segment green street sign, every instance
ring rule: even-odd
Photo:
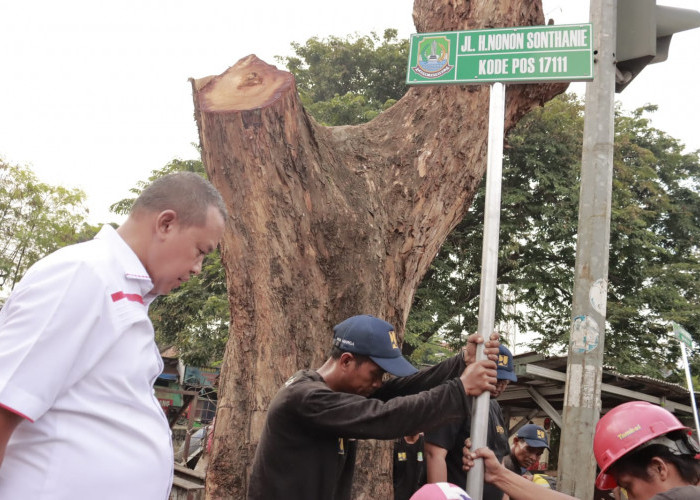
[[[673,330],[673,332],[677,339],[684,343],[688,348],[693,348],[693,341],[691,336],[682,326],[675,322],[671,322]]]
[[[553,81],[584,81],[593,79],[592,24],[517,27],[495,29],[411,34],[409,60],[406,83],[410,85],[459,84],[479,84],[496,82],[511,83],[531,83]]]

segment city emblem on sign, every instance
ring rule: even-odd
[[[437,78],[449,72],[454,66],[449,64],[450,44],[450,40],[443,36],[427,37],[419,42],[417,65],[411,69],[419,75],[425,78]]]

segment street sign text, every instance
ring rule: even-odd
[[[593,79],[592,29],[590,23],[581,25],[541,26],[415,34],[411,36],[411,44],[406,84],[478,84],[495,82],[514,83],[528,83],[550,81],[580,81]]]

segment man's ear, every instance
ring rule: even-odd
[[[650,461],[647,469],[652,476],[658,476],[659,480],[664,481],[668,479],[670,471],[669,466],[662,458],[655,456]]]
[[[177,221],[177,213],[173,210],[169,209],[161,212],[157,215],[156,220],[156,230],[160,233],[168,233],[172,231],[174,225]]]
[[[340,357],[339,360],[339,364],[344,368],[348,368],[350,365],[350,363],[355,361],[354,355],[353,354],[348,352],[344,352]]]

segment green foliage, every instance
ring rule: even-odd
[[[698,245],[697,154],[684,154],[677,141],[650,127],[643,115],[655,109],[647,106],[628,116],[617,116],[608,310],[607,361],[632,372],[664,370],[677,360],[677,345],[664,343],[668,319],[685,325],[698,340]],[[546,353],[565,349],[568,343],[576,247],[581,149],[583,130],[583,103],[571,96],[563,96],[526,116],[509,135],[504,161],[499,260],[499,280],[497,322],[509,322],[537,336],[533,348]],[[404,77],[408,42],[396,40],[396,30],[386,30],[382,41],[377,35],[307,40],[306,44],[291,44],[297,56],[280,59],[295,76],[305,108],[319,121],[328,125],[349,125],[368,121],[399,99],[405,91]],[[435,362],[439,344],[456,349],[464,332],[475,331],[478,323],[484,196],[483,186],[464,220],[451,232],[416,293],[407,327],[404,351],[418,363],[425,359]]]
[[[619,360],[626,362],[651,363],[655,372],[665,366],[670,368],[680,356],[677,342],[667,343],[663,341],[669,330],[668,321],[673,320],[684,326],[698,342],[700,338],[700,283],[697,278],[700,268],[700,253],[698,249],[700,234],[700,159],[697,153],[683,154],[681,144],[661,131],[651,127],[643,114],[655,111],[656,106],[645,106],[626,116],[618,117],[616,124],[615,173],[613,184],[613,207],[611,233],[610,278],[607,320],[613,332],[623,331],[626,335],[611,335],[607,344]]]
[[[189,365],[198,366],[211,366],[223,358],[226,342],[228,338],[230,310],[227,295],[225,275],[218,250],[206,256],[200,275],[194,277],[169,294],[156,299],[150,309],[150,316],[153,322],[158,344],[162,346],[176,345],[184,362]]]
[[[41,258],[63,246],[92,238],[98,229],[86,223],[87,210],[84,205],[86,195],[80,190],[51,185],[40,182],[32,171],[27,167],[11,165],[0,159],[0,289],[10,290],[31,265]]]
[[[404,343],[402,350],[404,355],[415,367],[427,366],[431,366],[456,353],[447,345],[436,335],[425,341],[419,338],[418,334],[413,331],[405,331]],[[430,313],[425,312],[428,316]]]
[[[553,101],[525,117],[510,135],[503,166],[501,220],[500,225],[497,322],[514,321],[521,329],[533,324],[549,331],[559,326],[548,318],[560,304],[570,304],[572,279],[569,263],[575,256],[574,243],[578,194],[578,174],[580,167],[582,120],[582,105],[569,96]],[[439,333],[454,347],[461,344],[463,332],[477,331],[482,250],[484,202],[484,186],[482,184],[468,213],[448,237],[416,293],[407,329],[424,338]],[[434,322],[416,321],[424,309],[431,311],[435,316]],[[519,311],[513,311],[513,305],[526,303],[532,308],[526,317]]]
[[[606,341],[606,362],[626,372],[656,374],[674,367],[678,356],[676,343],[666,341],[667,321],[674,320],[686,327],[696,340],[700,340],[700,305],[698,299],[698,244],[700,213],[697,153],[684,154],[678,141],[651,127],[644,116],[655,109],[650,105],[629,115],[617,115]],[[497,322],[509,322],[537,337],[532,347],[542,352],[561,351],[568,346],[577,232],[580,164],[583,129],[583,104],[571,95],[563,95],[529,114],[510,132],[504,160],[499,260]],[[293,43],[295,57],[278,58],[294,75],[305,108],[319,121],[328,125],[351,125],[368,121],[401,97],[405,91],[404,76],[409,42],[396,39],[396,30],[386,30],[382,39],[375,35],[325,39],[311,38],[304,44]],[[413,307],[407,324],[404,351],[415,364],[433,364],[461,344],[464,333],[475,331],[478,323],[484,196],[483,186],[464,220],[450,234],[415,295]],[[228,330],[228,305],[223,272],[218,256],[209,258],[200,277],[192,280],[168,296],[159,298],[151,309],[160,345],[176,343],[187,362],[204,366],[221,358]],[[204,174],[201,162],[176,160],[160,171],[154,172],[149,181],[170,171],[185,169]],[[132,198],[113,205],[118,214],[128,212]],[[137,196],[145,181],[131,191]]]
[[[205,257],[200,275],[194,277],[167,295],[158,297],[149,308],[149,314],[153,323],[158,345],[162,348],[175,345],[178,349],[181,358],[186,364],[196,366],[211,366],[220,361],[223,357],[226,342],[228,338],[230,312],[227,294],[225,275],[218,250]],[[194,172],[206,177],[202,162],[198,160],[183,160],[175,159],[161,169],[152,171],[147,181],[142,181],[130,190],[134,197],[121,200],[109,208],[116,213],[128,214],[136,198],[145,187],[156,179],[173,172],[182,171]]]
[[[310,38],[304,45],[295,42],[291,44],[296,56],[276,58],[295,76],[298,91],[306,110],[320,122],[326,125],[354,125],[368,121],[402,97],[407,88],[404,82],[409,45],[407,40],[397,40],[397,29],[386,29],[381,40],[375,32],[365,36],[331,37],[327,39]]]
[[[678,141],[651,127],[643,115],[656,109],[649,105],[627,116],[616,116],[615,154],[606,339],[606,362],[626,372],[658,375],[667,367],[674,367],[678,357],[677,344],[665,340],[670,319],[682,324],[700,341],[700,309],[698,276],[698,240],[700,236],[699,159],[697,153],[684,154]],[[576,245],[581,150],[583,123],[583,103],[565,94],[529,114],[510,132],[504,158],[499,256],[497,321],[512,321],[521,330],[538,335],[533,347],[543,353],[568,347]],[[483,185],[466,217],[449,236],[416,293],[406,338],[415,338],[417,343],[438,333],[448,342],[458,343],[460,334],[477,329],[484,199]]]

